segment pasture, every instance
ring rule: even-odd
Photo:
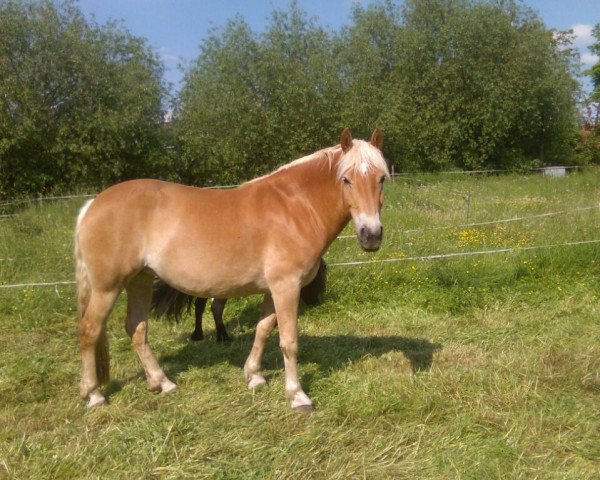
[[[180,388],[167,396],[147,392],[143,372],[123,327],[124,303],[122,296],[109,320],[112,382],[104,389],[110,405],[89,410],[78,397],[80,358],[76,335],[75,286],[0,288],[0,478],[19,479],[149,478],[332,479],[363,478],[449,479],[484,478],[594,479],[600,475],[600,243],[578,243],[600,240],[600,173],[595,169],[557,178],[529,175],[486,176],[442,175],[400,176],[387,185],[382,216],[385,232],[382,250],[374,254],[362,253],[355,237],[336,240],[325,258],[329,264],[327,293],[321,306],[301,309],[299,364],[301,381],[317,408],[310,416],[292,412],[283,396],[283,363],[275,332],[271,336],[264,356],[264,372],[269,384],[254,392],[246,390],[241,369],[250,349],[261,300],[257,296],[228,302],[224,319],[233,342],[217,345],[212,319],[205,314],[205,341],[189,342],[194,320],[190,317],[180,323],[150,322],[150,342],[164,370]],[[16,215],[0,221],[0,281],[1,285],[73,280],[72,239],[75,217],[83,199],[68,199],[4,207]],[[417,260],[430,255],[510,249],[511,251]],[[347,266],[336,263],[385,259],[400,261]]]

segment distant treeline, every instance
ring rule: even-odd
[[[188,69],[181,91],[173,96],[163,79],[163,65],[146,40],[133,35],[117,23],[99,25],[85,18],[74,2],[0,0],[0,197],[93,190],[130,177],[157,177],[201,185],[238,182],[265,172],[293,158],[336,143],[343,127],[350,126],[355,137],[367,136],[377,124],[384,129],[386,158],[400,170],[423,170],[527,167],[540,164],[586,162],[592,156],[579,146],[577,57],[570,45],[570,34],[549,30],[534,12],[516,0],[407,0],[400,4],[387,0],[364,7],[355,6],[350,24],[337,32],[322,27],[292,2],[286,11],[274,11],[264,32],[254,32],[243,19],[237,17],[202,41],[199,55]]]

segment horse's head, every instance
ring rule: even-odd
[[[369,142],[358,140],[353,140],[349,130],[345,129],[342,133],[340,144],[343,152],[338,168],[338,175],[343,185],[343,191],[344,201],[348,208],[355,225],[356,234],[362,248],[366,251],[375,251],[379,249],[382,240],[383,230],[380,218],[380,211],[383,201],[383,184],[385,179],[389,177],[389,171],[381,150],[383,143],[383,136],[379,128],[376,128]]]

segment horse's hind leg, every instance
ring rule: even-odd
[[[148,342],[148,317],[151,304],[153,276],[142,272],[132,279],[126,287],[128,299],[127,302],[127,309],[126,330],[132,340],[133,347],[138,355],[145,371],[149,390],[166,393],[175,389],[177,386],[168,379],[159,365],[152,351]]]
[[[226,299],[213,299],[211,303],[211,310],[214,318],[216,330],[217,338],[217,342],[226,342],[230,340],[223,322],[223,314],[226,302]]]
[[[272,299],[270,295],[265,295],[262,307],[261,316],[256,328],[255,338],[252,349],[244,365],[244,374],[248,388],[253,389],[258,386],[267,383],[260,371],[262,357],[266,342],[277,321],[277,319]]]
[[[202,317],[206,306],[207,298],[196,298],[194,303],[195,311],[195,327],[194,331],[191,336],[191,340],[195,341],[199,341],[204,339],[202,324]]]
[[[81,399],[88,400],[88,406],[92,407],[106,403],[104,396],[100,393],[99,386],[107,382],[109,378],[109,366],[108,347],[106,331],[106,321],[120,292],[118,290],[105,292],[93,290],[86,305],[78,324],[80,346],[82,361],[82,374],[80,386]]]

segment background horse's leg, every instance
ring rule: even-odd
[[[207,298],[199,298],[199,297],[195,299],[195,328],[190,338],[194,341],[198,341],[203,340],[202,317],[206,306]]]
[[[120,292],[117,290],[108,292],[92,291],[79,321],[79,337],[82,360],[82,375],[80,387],[80,394],[82,399],[87,399],[89,407],[105,404],[106,400],[99,390],[99,386],[107,382],[109,378],[109,367],[108,346],[106,332],[106,321]]]
[[[280,342],[280,347],[284,357],[285,375],[285,394],[292,408],[296,410],[305,412],[312,411],[312,402],[302,389],[299,381],[297,369],[298,337],[298,318],[297,316],[300,290],[297,286],[284,284],[280,284],[272,287],[272,293],[276,311]]]
[[[217,335],[217,342],[225,342],[230,340],[223,322],[223,314],[226,302],[226,299],[213,299],[211,303],[211,310],[214,318]]]
[[[327,266],[324,260],[321,259],[315,278],[307,285],[300,290],[300,295],[305,304],[309,306],[314,306],[320,303],[320,298],[325,291],[326,287],[326,282]]]
[[[132,340],[133,346],[140,359],[146,374],[148,389],[151,391],[157,391],[165,393],[175,389],[177,386],[168,379],[159,365],[148,343],[148,317],[151,304],[153,276],[142,272],[132,279],[126,287],[128,299],[127,300],[127,307],[126,330]]]
[[[257,325],[255,338],[252,349],[244,365],[244,373],[248,388],[252,389],[258,386],[266,383],[266,381],[260,372],[261,366],[261,361],[264,350],[265,344],[277,321],[272,299],[270,295],[265,295],[262,306],[260,319]]]

